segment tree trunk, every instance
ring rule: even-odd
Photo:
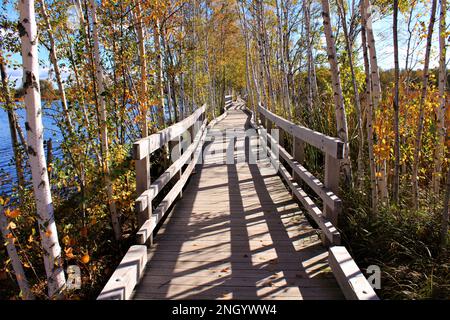
[[[110,159],[109,152],[106,103],[105,96],[106,94],[104,86],[104,79],[101,61],[99,45],[99,37],[98,24],[96,10],[96,0],[90,0],[91,10],[93,25],[94,60],[95,67],[96,81],[100,110],[100,129],[101,133],[100,137],[103,155],[103,168],[110,213],[111,215],[111,220],[115,238],[118,241],[121,237],[121,228],[119,220],[119,216],[116,208],[116,204],[113,198],[113,192],[109,164]]]
[[[442,171],[442,164],[444,157],[446,130],[445,123],[445,117],[447,108],[446,101],[446,82],[447,78],[446,71],[446,42],[445,32],[446,30],[446,13],[447,7],[446,0],[440,0],[440,9],[439,32],[439,107],[437,111],[437,116],[438,136],[434,159],[433,188],[435,194],[439,195]]]
[[[24,172],[22,165],[22,160],[23,160],[18,139],[16,127],[15,122],[15,116],[12,102],[10,96],[6,71],[5,63],[3,63],[3,54],[4,53],[0,52],[0,69],[3,93],[5,101],[5,108],[7,112],[11,138],[14,155],[14,160],[16,169],[19,195],[21,202],[23,199],[23,189],[25,185],[25,181]]]
[[[360,4],[360,9],[362,18],[361,35],[361,40],[363,51],[363,55],[365,74],[365,82],[366,86],[365,91],[365,96],[367,115],[366,125],[367,127],[367,135],[368,149],[370,172],[371,201],[371,212],[373,216],[377,213],[378,201],[378,194],[376,176],[376,166],[373,147],[374,146],[373,139],[373,101],[372,96],[370,70],[368,54],[365,17],[363,13],[363,0]]]
[[[419,116],[417,128],[417,132],[415,142],[414,156],[413,160],[412,179],[412,190],[413,188],[412,201],[414,206],[417,210],[418,206],[419,189],[418,182],[418,174],[421,154],[420,150],[422,146],[422,138],[424,123],[424,107],[427,96],[427,91],[429,76],[429,67],[432,38],[436,12],[437,0],[432,0],[432,5],[427,37],[426,46],[424,65],[423,73],[422,86],[421,96],[419,106]]]
[[[14,243],[15,241],[14,236],[11,231],[8,225],[8,220],[4,213],[2,205],[0,207],[0,227],[4,240],[5,244],[15,275],[18,284],[21,292],[21,296],[22,296],[24,300],[34,300],[34,296],[30,289],[25,273]]]
[[[161,49],[160,38],[160,24],[158,19],[154,26],[154,43],[156,55],[156,63],[155,61],[156,68],[157,86],[160,103],[160,108],[158,108],[159,124],[161,130],[164,126],[165,121],[165,117],[164,106],[165,106],[164,99],[164,95],[163,72],[163,61]],[[171,118],[170,109],[169,110],[169,123],[172,119]]]
[[[344,158],[341,165],[344,173],[346,187],[352,185],[352,177],[348,136],[348,132],[346,114],[343,95],[341,86],[340,75],[335,44],[335,39],[333,35],[330,20],[330,13],[328,0],[321,0],[322,6],[322,13],[324,29],[326,38],[328,59],[330,65],[334,100],[336,121],[338,136],[344,143]]]
[[[58,235],[53,210],[53,206],[47,169],[43,145],[43,132],[41,100],[39,82],[39,75],[37,27],[35,17],[35,9],[33,0],[23,0],[19,2],[20,19],[18,23],[19,34],[21,39],[24,81],[23,85],[25,97],[28,149],[34,193],[36,202],[37,217],[43,250],[44,263],[48,282],[48,293],[51,298],[65,286],[65,275],[62,267],[61,254],[61,250],[58,239]]]
[[[146,59],[145,40],[142,17],[141,6],[140,1],[135,1],[135,9],[136,29],[138,44],[140,68],[141,77],[140,86],[139,97],[141,124],[141,131],[142,137],[148,136],[148,120],[147,118],[148,110],[147,97],[148,99],[147,80],[147,64]]]
[[[344,4],[342,0],[340,0],[338,4],[338,8],[341,16],[347,52],[351,74],[354,93],[355,97],[354,97],[357,120],[358,140],[359,144],[357,160],[357,185],[359,189],[362,185],[362,181],[364,176],[364,163],[363,159],[364,143],[364,134],[362,122],[361,102],[354,68],[353,61],[353,47],[350,39],[348,30],[347,25],[346,14]]]
[[[393,188],[393,197],[394,203],[399,204],[399,195],[400,173],[400,145],[399,122],[399,82],[400,74],[399,63],[398,40],[398,0],[394,0],[393,32],[394,52],[395,76],[395,84],[393,104],[394,112],[394,131],[395,135],[394,146],[394,165]]]
[[[372,111],[376,110],[381,102],[382,95],[381,94],[381,85],[375,43],[372,25],[372,10],[370,0],[361,0],[361,8],[364,19],[363,19],[365,26],[370,65],[372,106]],[[385,171],[385,165],[383,164],[379,166],[379,172],[377,184],[380,197],[383,203],[387,203],[388,197],[387,182],[386,184],[387,175]]]
[[[448,169],[446,187],[446,191],[444,199],[444,206],[442,216],[441,226],[440,237],[440,246],[441,252],[446,248],[448,239],[449,214],[450,190],[450,169]]]
[[[66,122],[70,135],[74,134],[73,133],[73,126],[71,117],[69,111],[63,82],[62,81],[60,69],[58,63],[58,59],[57,57],[55,41],[54,41],[52,28],[44,0],[39,0],[41,6],[41,10],[45,23],[50,44],[50,60],[53,66],[55,74],[56,80],[60,94],[61,102]]]

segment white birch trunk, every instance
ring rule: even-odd
[[[367,106],[367,121],[366,119],[367,133],[368,151],[369,157],[370,175],[371,197],[371,212],[374,216],[377,212],[378,200],[378,196],[376,176],[376,167],[374,155],[373,144],[373,101],[371,93],[371,82],[369,60],[368,56],[367,41],[365,23],[364,15],[362,15],[361,41],[363,50],[363,55],[365,74],[365,80],[366,84],[365,93],[365,98]],[[363,7],[361,2],[361,12]]]
[[[37,27],[35,17],[35,9],[33,0],[20,0],[19,4],[20,16],[18,25],[19,33],[21,40],[24,82],[23,85],[25,95],[27,139],[29,160],[31,168],[33,187],[36,203],[37,217],[43,250],[44,263],[48,282],[48,293],[51,298],[65,286],[65,276],[62,268],[61,253],[56,225],[54,218],[53,206],[43,144],[43,132],[41,100],[39,82],[38,46]]]
[[[381,102],[382,95],[381,94],[381,84],[380,80],[375,41],[372,24],[372,9],[371,5],[370,0],[361,0],[362,8],[362,13],[364,17],[365,26],[367,39],[367,45],[369,53],[369,58],[370,64],[372,103],[373,111],[376,110]],[[377,182],[378,186],[377,185],[381,201],[387,203],[388,199],[387,180],[387,175],[385,171],[385,166],[381,165],[379,168],[379,177]]]
[[[364,144],[364,135],[362,121],[362,115],[361,102],[354,68],[353,49],[353,45],[350,39],[347,24],[346,12],[344,4],[342,0],[338,2],[338,9],[341,16],[342,23],[349,62],[352,80],[352,83],[355,97],[354,97],[357,120],[358,140],[359,144],[357,160],[357,186],[359,189],[362,185],[362,182],[364,174],[364,164],[363,160]]]
[[[328,0],[321,0],[322,6],[322,13],[324,29],[326,38],[328,59],[331,71],[333,94],[335,105],[335,112],[338,136],[345,144],[344,151],[344,158],[342,162],[342,167],[344,174],[346,186],[350,186],[352,183],[352,179],[348,133],[346,114],[341,84],[339,67],[337,61],[337,56],[335,44],[335,39],[332,33],[329,5]]]
[[[439,106],[437,113],[438,136],[434,159],[433,185],[433,189],[436,195],[438,195],[440,190],[441,177],[442,173],[442,164],[444,156],[446,131],[445,122],[445,116],[447,107],[446,102],[446,78],[447,80],[446,71],[446,42],[445,44],[446,39],[445,35],[446,29],[446,15],[447,5],[446,0],[440,0],[439,38]]]
[[[94,59],[96,78],[96,83],[98,92],[97,95],[99,100],[100,112],[100,130],[101,132],[100,137],[103,154],[103,169],[104,171],[106,188],[108,199],[112,225],[116,241],[121,238],[121,228],[115,202],[113,198],[112,182],[110,176],[109,160],[110,162],[108,137],[107,118],[106,103],[104,94],[105,90],[104,85],[104,79],[100,55],[98,23],[96,11],[96,0],[90,0],[93,28]]]
[[[21,296],[22,296],[24,300],[34,300],[34,295],[30,290],[28,282],[21,262],[15,246],[13,236],[8,226],[8,220],[3,211],[3,207],[0,205],[0,227],[5,243],[6,247],[15,275],[18,284],[21,292]]]

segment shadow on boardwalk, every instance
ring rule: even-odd
[[[143,278],[135,290],[134,299],[343,299],[342,294],[328,267],[326,248],[322,247],[320,240],[274,170],[270,170],[267,160],[260,161],[256,164],[241,163],[229,164],[217,164],[217,159],[225,158],[224,145],[213,141],[209,147],[215,152],[199,166],[175,207],[155,238],[155,244],[148,252],[149,261]],[[249,115],[238,108],[232,108],[227,115],[215,128],[220,129],[243,129],[249,126]],[[244,141],[235,141],[246,144],[244,150],[248,153],[248,144]],[[236,150],[235,159],[240,156]]]

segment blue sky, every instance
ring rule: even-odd
[[[375,21],[373,26],[376,39],[376,45],[379,67],[383,69],[388,69],[393,68],[394,64],[393,54],[392,33],[392,16],[389,16]],[[406,50],[406,26],[403,15],[399,15],[399,43],[400,66],[403,69]],[[40,79],[48,79],[50,67],[50,62],[48,56],[49,53],[44,46],[39,46],[39,58],[42,62],[40,68]],[[433,45],[432,56],[430,62],[432,68],[438,65],[437,49],[438,47],[438,23],[436,23],[433,38]],[[17,70],[7,69],[10,80],[17,80],[17,86],[21,84],[22,71],[20,67]],[[14,9],[11,3],[7,5],[8,15],[11,20],[18,20],[18,14]],[[424,40],[421,48],[418,48],[418,62],[415,68],[421,68],[422,66],[420,62],[423,58],[423,50]],[[18,63],[22,62],[20,54],[14,54],[13,59]],[[427,12],[422,18],[428,26],[429,13]],[[69,73],[63,70],[63,77],[67,77]],[[440,10],[438,7],[437,18]],[[376,17],[376,7],[374,16]],[[359,64],[361,64],[361,56],[360,59]],[[447,57],[449,51],[447,49]],[[450,18],[448,14],[447,18]]]

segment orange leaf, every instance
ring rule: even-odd
[[[19,209],[15,209],[11,210],[10,209],[6,209],[5,211],[5,215],[10,218],[17,218],[21,213]]]
[[[86,254],[81,258],[81,262],[85,264],[87,264],[90,260],[90,256],[87,254]]]

